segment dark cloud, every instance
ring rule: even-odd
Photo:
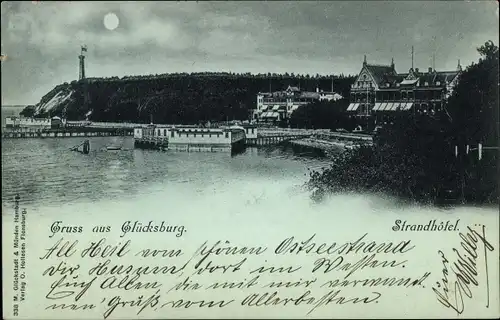
[[[372,63],[389,63],[393,56],[398,70],[403,71],[409,68],[411,46],[415,46],[415,64],[425,69],[429,64],[431,55],[436,54],[436,68],[441,69],[454,68],[459,57],[465,65],[478,58],[475,47],[490,39],[498,39],[498,3],[490,1],[387,2],[377,1],[325,1],[261,2],[255,1],[207,2],[41,2],[37,4],[26,2],[2,2],[1,13],[2,53],[10,56],[2,65],[2,104],[24,104],[37,102],[42,95],[59,83],[76,79],[78,75],[78,56],[81,43],[88,45],[87,76],[121,76],[131,74],[204,71],[324,73],[358,73],[364,54]],[[115,13],[120,19],[118,28],[112,31],[105,29],[102,18],[109,12]]]

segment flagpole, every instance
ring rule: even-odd
[[[412,46],[411,59],[412,67],[412,71],[414,68],[414,46]]]

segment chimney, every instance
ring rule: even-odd
[[[364,57],[363,66],[366,66],[367,65],[367,61],[366,56],[365,54]]]
[[[428,69],[428,73],[432,73],[433,69],[434,68],[430,67]]]
[[[319,92],[319,88],[317,86],[316,90],[317,94]]]

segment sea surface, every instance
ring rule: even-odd
[[[19,194],[21,204],[34,210],[54,209],[69,205],[78,210],[100,211],[99,204],[120,205],[131,204],[138,206],[163,205],[169,208],[197,204],[201,209],[213,204],[217,205],[230,203],[241,208],[250,203],[262,203],[267,201],[284,206],[299,200],[301,205],[312,206],[309,192],[303,186],[308,181],[310,172],[320,170],[329,166],[329,161],[324,154],[295,146],[287,146],[263,148],[248,148],[237,155],[226,152],[183,152],[134,149],[132,137],[90,137],[91,152],[87,155],[69,150],[82,142],[82,138],[69,138],[23,139],[2,139],[2,209],[12,206],[14,197]],[[397,205],[390,197],[350,194],[341,196],[343,203],[334,203],[337,207],[351,201],[361,201],[361,205],[377,210]],[[122,151],[107,151],[106,146],[122,146]],[[441,210],[434,208],[426,208],[426,210]]]
[[[264,149],[248,148],[240,154],[232,155],[228,152],[183,152],[134,149],[132,137],[90,137],[91,151],[87,156],[69,149],[82,142],[82,138],[38,139],[6,139],[2,141],[2,204],[10,202],[19,193],[22,205],[35,207],[58,206],[69,203],[94,203],[107,200],[118,202],[159,194],[166,205],[178,200],[177,191],[183,190],[187,200],[197,194],[209,194],[215,196],[219,193],[230,190],[235,192],[234,196],[251,198],[260,196],[268,187],[279,185],[286,181],[286,185],[298,190],[307,180],[310,170],[317,170],[328,165],[326,159],[319,154],[308,152],[299,152],[284,148],[274,148]],[[106,146],[123,146],[121,151],[106,151]]]

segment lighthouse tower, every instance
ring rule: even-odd
[[[79,80],[85,79],[85,57],[84,53],[87,52],[87,47],[88,46],[85,45],[81,46],[81,54],[77,57],[79,57]]]

